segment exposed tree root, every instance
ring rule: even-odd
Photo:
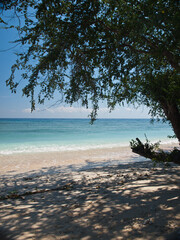
[[[146,143],[144,144],[138,139],[140,138],[136,138],[136,140],[133,140],[130,142],[132,151],[144,157],[149,158],[155,161],[160,162],[173,162],[177,164],[180,164],[180,150],[179,150],[176,148],[175,148],[170,152],[165,152],[162,150],[157,147],[159,147],[159,143],[151,144],[146,138]]]
[[[0,195],[0,200],[12,199],[16,199],[20,198],[23,199],[23,197],[30,195],[38,194],[39,193],[43,193],[55,191],[62,190],[67,190],[67,191],[72,189],[73,187],[73,182],[69,183],[68,183],[62,186],[57,187],[55,188],[47,189],[43,189],[30,191],[20,194],[17,192],[13,192],[7,195],[1,196]]]

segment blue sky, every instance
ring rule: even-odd
[[[0,25],[0,118],[87,118],[92,109],[88,110],[84,108],[83,109],[79,103],[71,107],[62,102],[61,104],[51,107],[58,99],[57,95],[54,100],[47,102],[42,106],[37,106],[35,111],[32,114],[30,111],[30,102],[26,97],[22,97],[22,92],[19,87],[16,94],[12,94],[5,82],[9,78],[10,74],[11,65],[15,62],[16,57],[15,52],[20,51],[19,46],[12,48],[16,45],[11,42],[18,38],[18,35],[13,29],[9,30],[2,29],[2,25]],[[103,102],[100,106],[98,117],[101,118],[149,118],[148,111],[147,107],[143,107],[136,109],[132,106],[118,107],[110,113],[105,104]],[[21,76],[19,75],[17,78]]]

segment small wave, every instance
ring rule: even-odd
[[[163,145],[167,145],[165,144],[169,145],[174,144],[178,144],[178,140],[176,139],[162,139],[164,140],[160,140],[160,144]],[[152,143],[154,143],[158,142],[158,140],[153,140]]]
[[[15,145],[9,146],[4,146],[3,148],[1,147],[0,151],[0,155],[8,155],[24,153],[37,153],[56,152],[75,151],[83,151],[95,149],[115,148],[123,147],[127,147],[130,145],[128,141],[126,142],[111,143],[106,143],[98,144],[98,143],[82,145],[81,144],[77,145],[74,144],[64,145],[53,144],[49,145],[21,145],[13,146]],[[178,141],[175,139],[166,139],[168,138],[161,140],[160,143],[162,145],[169,145],[178,144]],[[153,140],[150,142],[155,143],[159,140]]]
[[[8,155],[22,153],[36,153],[51,152],[55,152],[74,151],[82,151],[95,149],[112,148],[121,147],[125,147],[129,146],[129,143],[119,143],[115,144],[110,144],[84,145],[71,145],[61,146],[57,145],[41,146],[20,146],[15,148],[7,149],[0,150],[0,154],[3,155]]]

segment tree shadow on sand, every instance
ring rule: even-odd
[[[9,198],[0,201],[0,220],[2,227],[8,231],[7,236],[10,239],[82,239],[86,240],[103,239],[156,239],[160,236],[165,236],[165,239],[170,239],[170,233],[177,230],[178,216],[180,208],[178,196],[179,196],[179,179],[177,173],[177,166],[175,165],[168,169],[158,168],[154,168],[151,162],[145,162],[120,165],[116,166],[98,167],[91,169],[85,168],[91,163],[87,161],[87,165],[77,171],[72,171],[73,165],[67,167],[69,171],[65,171],[61,167],[51,168],[45,168],[40,171],[32,172],[28,175],[20,174],[12,178],[4,176],[1,179],[1,196],[16,194],[17,198]],[[35,193],[27,195],[23,193],[31,191]],[[46,191],[37,193],[40,189]],[[59,189],[63,186],[67,187]]]

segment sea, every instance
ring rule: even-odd
[[[162,141],[160,143],[169,144],[176,140],[168,138],[168,135],[173,135],[173,132],[171,128],[167,123],[157,122],[151,123],[149,119],[97,119],[92,126],[89,119],[14,119],[0,119],[0,155],[7,155],[21,153],[67,151],[76,151],[103,148],[108,148],[128,146],[131,139],[135,139],[137,137],[143,141],[145,141],[146,137],[152,142]]]

